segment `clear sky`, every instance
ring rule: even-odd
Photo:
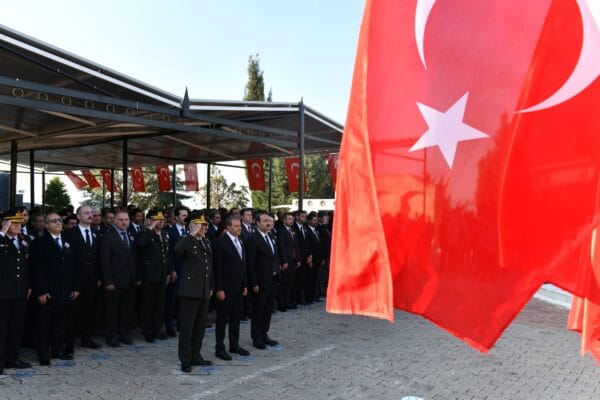
[[[21,32],[182,97],[187,86],[191,98],[241,100],[247,78],[246,69],[249,55],[259,53],[267,90],[272,87],[274,101],[299,101],[302,96],[308,105],[343,124],[345,120],[358,35],[364,4],[363,0],[233,0],[211,1],[174,0],[170,1],[108,0],[99,2],[77,1],[3,1],[0,23]],[[222,169],[228,179],[246,184],[243,174],[229,169]],[[206,176],[201,167],[199,176]]]

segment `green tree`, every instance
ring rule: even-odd
[[[263,101],[265,100],[263,72],[260,67],[260,63],[259,54],[250,55],[247,68],[248,76],[248,80],[246,86],[243,100],[248,101]]]
[[[128,181],[128,189],[127,204],[133,204],[143,210],[147,210],[153,208],[166,208],[173,205],[172,192],[160,192],[158,186],[158,180],[155,171],[151,170],[144,174],[145,186],[146,192],[133,192],[133,182],[130,175]],[[95,207],[110,206],[110,192],[105,190],[103,203],[103,192],[102,188],[98,188],[92,189],[86,188],[86,193],[84,193],[85,203]],[[180,179],[176,173],[177,205],[180,205],[182,200],[188,199],[192,196],[185,194],[184,181]],[[119,192],[115,192],[115,206],[119,206],[122,201],[122,194],[120,189],[123,181],[121,171],[115,171],[115,182],[119,188]]]
[[[247,206],[249,201],[249,192],[247,186],[238,186],[234,183],[229,184],[219,169],[213,166],[211,172],[210,208],[216,208],[223,207],[227,208],[238,207],[242,208]],[[200,196],[206,204],[206,185],[200,188]]]
[[[48,183],[46,187],[45,194],[45,200],[46,206],[48,210],[59,211],[63,209],[68,206],[71,202],[70,197],[64,184],[59,177],[53,177]]]

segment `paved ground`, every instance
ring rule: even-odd
[[[274,314],[272,336],[284,345],[264,351],[250,347],[248,324],[242,326],[242,345],[253,352],[249,358],[238,358],[231,362],[216,361],[213,368],[195,368],[191,375],[180,373],[176,353],[176,340],[172,339],[151,346],[138,339],[136,345],[115,350],[104,348],[100,351],[77,350],[74,362],[55,362],[53,367],[36,367],[0,378],[0,399],[182,399],[401,399],[411,396],[428,399],[600,399],[600,370],[590,358],[583,358],[578,355],[579,336],[564,329],[568,311],[534,299],[509,329],[490,355],[483,356],[420,318],[399,311],[396,324],[360,317],[325,314],[323,304],[309,306],[294,312]],[[208,331],[203,356],[214,361],[214,331]],[[31,360],[33,353],[26,352],[23,358]]]

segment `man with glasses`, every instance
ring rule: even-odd
[[[46,217],[46,230],[43,236],[33,242],[32,251],[32,267],[34,282],[35,294],[39,303],[37,349],[40,365],[50,365],[50,357],[65,360],[73,360],[73,349],[66,347],[65,340],[67,333],[67,329],[70,324],[69,319],[73,317],[73,306],[79,295],[80,289],[80,277],[76,268],[74,255],[69,241],[62,231],[63,220],[57,213],[49,213]]]

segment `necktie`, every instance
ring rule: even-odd
[[[243,258],[242,249],[241,245],[238,238],[236,238],[234,239],[234,243],[235,245],[237,250],[240,257],[241,258]]]
[[[16,249],[18,250],[20,249],[19,246],[17,238],[15,237],[16,238],[12,238],[11,240]]]
[[[182,237],[185,236],[185,228],[181,228],[181,233],[180,233]]]
[[[127,236],[125,232],[126,231],[121,231],[120,234],[122,239],[127,245],[129,244],[128,241]]]
[[[293,229],[289,228],[288,229],[288,230],[292,237],[295,237],[295,233],[294,233]]]
[[[271,241],[270,240],[268,237],[268,235],[265,235],[264,238],[268,246],[271,250],[272,253],[274,253]]]
[[[86,237],[85,236],[86,245],[89,247],[91,247],[91,239],[89,233],[89,229],[85,229],[85,233]]]
[[[56,237],[55,240],[59,248],[62,248],[61,241],[60,242],[60,237]]]

